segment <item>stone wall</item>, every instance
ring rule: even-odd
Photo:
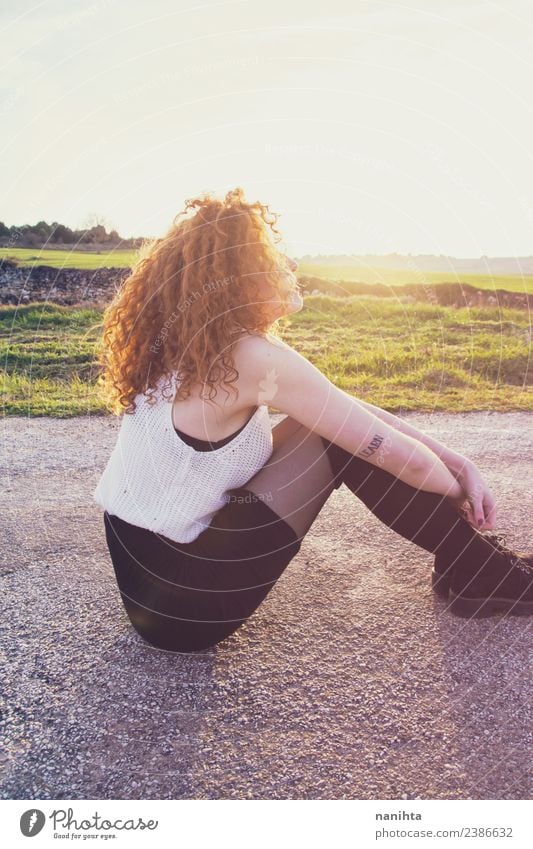
[[[16,304],[37,301],[72,305],[82,303],[107,304],[130,272],[129,268],[78,269],[72,268],[58,269],[46,266],[18,267],[7,260],[0,263],[0,304]],[[432,285],[407,284],[402,286],[386,286],[382,284],[349,283],[343,285],[342,281],[327,281],[320,278],[301,275],[299,281],[304,294],[373,295],[380,297],[392,297],[405,303],[426,302],[455,307],[509,307],[533,309],[533,295],[502,290],[479,290],[469,284],[451,283],[439,283]]]
[[[495,307],[499,309],[505,307],[531,310],[533,306],[533,295],[523,292],[516,292],[500,289],[478,289],[470,284],[455,281],[426,284],[409,283],[402,285],[387,285],[379,283],[370,284],[361,282],[325,279],[300,275],[298,280],[307,294],[329,294],[344,297],[351,295],[363,296],[368,295],[386,298],[393,298],[397,301],[405,303],[425,302],[443,306],[451,306],[456,308],[473,307]]]
[[[0,304],[15,304],[42,301],[70,305],[86,302],[108,303],[120,285],[130,272],[129,268],[78,269],[70,268],[61,269],[45,266],[19,267],[3,261],[0,265]]]

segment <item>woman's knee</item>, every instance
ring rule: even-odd
[[[274,451],[278,450],[286,441],[292,437],[294,433],[304,427],[299,421],[289,416],[285,416],[282,420],[272,427],[272,434]]]

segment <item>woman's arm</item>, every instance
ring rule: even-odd
[[[463,455],[453,450],[394,415],[367,402],[359,400],[362,405],[383,421],[423,443],[439,457],[461,485],[463,493],[454,505],[468,522],[477,529],[486,530],[491,530],[496,527],[497,515],[496,501],[492,492],[474,463]]]
[[[402,419],[383,409],[361,399],[357,399],[358,403],[362,405],[380,419],[400,431],[416,439],[425,445],[439,457],[450,471],[457,473],[461,472],[467,465],[473,463],[469,459],[411,425]]]
[[[462,492],[462,487],[440,458],[424,444],[385,422],[335,385],[308,360],[279,339],[270,336],[249,338],[241,346],[238,367],[239,373],[243,372],[250,396],[247,400],[253,403],[267,403],[297,420],[306,427],[370,463],[379,466],[415,488],[459,498]]]

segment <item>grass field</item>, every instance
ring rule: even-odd
[[[285,320],[282,337],[310,360],[343,390],[393,412],[412,410],[456,412],[478,410],[512,411],[533,409],[530,329],[526,310],[459,309],[422,304],[405,305],[393,300],[372,297],[336,298],[320,295],[306,297],[304,310]],[[3,361],[3,414],[61,416],[106,413],[105,406],[96,386],[95,344],[102,330],[90,328],[102,320],[100,310],[38,303],[21,306],[0,306],[0,342]]]
[[[30,248],[0,248],[0,259],[9,258],[15,259],[22,265],[45,265],[56,268],[69,268],[92,269],[103,267],[131,267],[138,252],[132,250],[124,251],[96,252]]]
[[[298,268],[298,274],[330,279],[370,283],[381,283],[391,286],[411,283],[426,284],[445,282],[457,282],[466,283],[481,289],[504,289],[508,291],[533,293],[533,277],[477,275],[434,272],[398,271],[370,268],[362,270],[340,265],[336,266],[307,263],[301,263]],[[23,265],[46,265],[56,268],[75,267],[85,269],[94,269],[102,267],[131,267],[136,257],[136,251],[114,251],[101,253],[76,251],[62,251],[51,249],[14,249],[0,248],[0,258],[11,257]]]

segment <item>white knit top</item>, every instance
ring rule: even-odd
[[[273,449],[271,425],[267,405],[261,404],[241,431],[229,442],[212,451],[198,451],[183,441],[175,431],[172,419],[173,400],[177,387],[177,378],[172,374],[171,390],[165,387],[165,394],[172,396],[167,400],[162,393],[163,386],[168,383],[168,377],[162,375],[154,392],[158,401],[151,406],[143,393],[135,397],[136,408],[133,413],[124,413],[114,449],[93,493],[93,499],[111,515],[115,515],[127,522],[156,532],[178,542],[191,542],[208,526],[216,512],[228,501],[227,490],[242,486],[260,469],[271,456]]]

